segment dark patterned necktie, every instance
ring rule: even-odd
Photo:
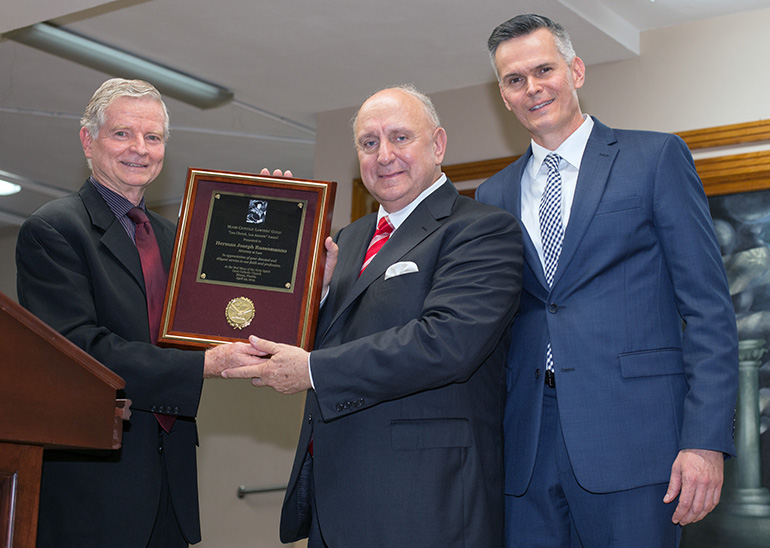
[[[141,263],[145,285],[146,299],[151,342],[156,345],[159,334],[163,303],[165,295],[167,276],[155,235],[146,213],[140,207],[135,207],[126,214],[136,225],[135,240]],[[169,433],[175,421],[175,415],[154,414],[165,431]]]
[[[544,270],[547,283],[552,286],[562,247],[564,232],[561,211],[562,179],[559,170],[560,157],[556,154],[552,153],[546,156],[544,163],[548,169],[546,186],[539,205],[539,220],[544,259]],[[550,341],[546,350],[546,371],[554,371],[553,360]]]

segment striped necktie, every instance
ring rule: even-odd
[[[366,269],[366,268],[386,242],[394,229],[387,215],[380,219],[376,230],[366,252],[363,264],[358,276]]]

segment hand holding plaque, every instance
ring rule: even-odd
[[[312,346],[318,307],[324,276],[324,242],[329,233],[336,183],[273,176],[192,169],[188,169],[188,180],[176,237],[175,254],[171,266],[159,342],[165,345],[203,348],[217,343],[246,340],[250,334],[308,349]]]

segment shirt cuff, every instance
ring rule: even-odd
[[[311,385],[314,390],[315,388],[314,382],[313,380],[312,371],[310,363],[310,357],[312,353],[308,353],[308,371]]]

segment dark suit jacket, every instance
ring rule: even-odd
[[[520,495],[526,490],[533,470],[541,416],[546,341],[550,338],[554,358],[559,410],[566,445],[578,482],[590,492],[608,492],[669,481],[672,462],[681,448],[702,448],[733,454],[732,425],[737,389],[737,339],[734,313],[705,194],[686,145],[677,136],[649,132],[614,130],[596,121],[582,160],[574,201],[553,286],[549,291],[535,247],[524,229],[524,274],[520,312],[514,326],[507,372],[508,393],[505,422],[506,493]],[[521,176],[532,150],[478,187],[477,199],[521,215]]]
[[[281,539],[286,542],[306,536],[308,523],[299,516],[297,482],[312,434],[314,451],[313,468],[319,522],[327,543],[335,548],[478,547],[501,546],[503,512],[501,430],[506,333],[518,304],[521,279],[521,234],[515,219],[502,211],[460,196],[449,181],[418,205],[358,279],[365,252],[375,228],[376,215],[369,215],[340,231],[337,237],[340,252],[329,295],[321,311],[311,365],[316,390],[308,392],[304,421],[281,519]],[[412,261],[419,271],[390,277],[387,273],[391,265]]]
[[[17,244],[18,296],[21,304],[127,381],[123,396],[132,399],[131,420],[125,424],[121,450],[103,453],[46,451],[42,480],[38,546],[64,547],[85,546],[135,547],[147,544],[158,506],[162,459],[167,463],[174,507],[188,541],[200,540],[197,497],[196,458],[197,431],[194,422],[202,386],[203,353],[164,349],[151,345],[141,264],[136,247],[96,189],[87,181],[78,193],[51,202],[36,211],[21,227]],[[175,234],[173,224],[148,210],[164,261],[169,265]],[[155,410],[180,416],[166,440],[163,454],[159,454],[158,431]]]

